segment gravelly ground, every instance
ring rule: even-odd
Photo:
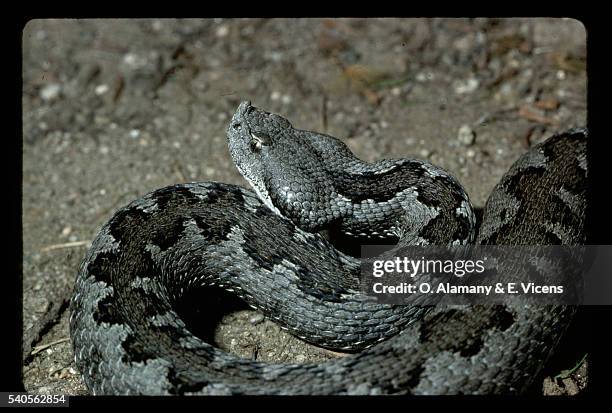
[[[38,20],[29,22],[23,33],[23,322],[26,337],[58,297],[58,292],[72,284],[87,243],[117,208],[154,189],[179,182],[211,180],[246,185],[231,162],[226,147],[224,129],[241,99],[289,118],[295,127],[320,131],[342,138],[363,160],[412,156],[426,158],[454,173],[465,186],[477,208],[483,206],[488,193],[515,159],[531,145],[563,129],[586,124],[586,35],[582,24],[572,19],[464,19],[250,19],[214,20]],[[267,320],[253,325],[254,311],[239,311],[228,314],[218,326],[215,340],[221,347],[245,357],[278,361],[322,360],[336,355],[297,341]],[[49,394],[88,394],[74,366],[68,335],[67,310],[35,345],[59,342],[37,353],[24,365],[23,380],[29,392]],[[571,378],[539,381],[536,391],[548,394],[576,394],[586,386],[586,363]],[[552,375],[573,367],[582,357],[573,353],[551,370]]]

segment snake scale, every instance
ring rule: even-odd
[[[95,394],[148,394],[155,395],[220,394],[461,394],[519,393],[525,390],[554,349],[576,310],[570,306],[441,306],[377,304],[359,293],[359,260],[334,248],[318,231],[324,230],[361,240],[386,239],[402,244],[585,244],[586,186],[586,129],[574,129],[556,135],[530,149],[504,175],[488,199],[479,231],[467,193],[451,175],[430,163],[414,159],[398,159],[367,163],[357,159],[341,141],[323,134],[295,129],[286,119],[241,102],[227,129],[229,151],[238,169],[256,192],[220,182],[185,183],[156,190],[118,210],[99,232],[80,267],[70,307],[70,329],[76,363],[88,388]],[[176,306],[187,293],[211,285],[229,290],[296,336],[323,347],[352,351],[348,356],[321,363],[275,364],[243,359],[225,352],[195,336],[176,311]]]

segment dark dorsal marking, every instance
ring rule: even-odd
[[[418,174],[422,173],[421,164],[417,162],[407,162],[402,164],[398,165],[383,173],[365,172],[358,174],[354,174],[343,172],[331,171],[330,175],[334,180],[334,185],[337,192],[349,199],[354,203],[358,203],[370,199],[377,203],[391,200],[401,191],[409,187],[419,185]]]

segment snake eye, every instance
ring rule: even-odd
[[[263,145],[261,141],[257,139],[252,139],[250,142],[250,147],[253,152],[258,152],[262,150]]]
[[[232,128],[235,130],[239,130],[241,126],[242,125],[238,122],[232,124]]]
[[[269,145],[271,141],[268,135],[264,134],[254,135],[256,134],[251,133],[250,149],[254,152],[259,152],[264,146],[268,146]]]

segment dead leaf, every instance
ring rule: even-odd
[[[556,121],[543,115],[543,114],[539,113],[537,109],[532,108],[526,105],[520,107],[518,115],[531,121],[539,123],[548,125],[552,125],[556,124]]]
[[[535,106],[540,109],[549,110],[555,110],[560,106],[560,102],[558,100],[554,99],[550,98],[552,99],[545,99],[535,102]]]

